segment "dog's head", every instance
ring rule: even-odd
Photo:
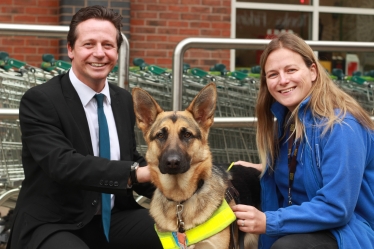
[[[214,121],[214,115],[216,104],[217,94],[215,84],[211,83],[204,87],[192,101],[186,110],[182,111],[171,111],[165,112],[158,104],[155,99],[150,96],[150,94],[140,88],[133,88],[132,93],[137,125],[142,132],[148,147],[146,158],[151,171],[158,171],[162,174],[176,175],[185,173],[196,164],[200,164],[208,160],[211,165],[211,154],[208,145],[208,136],[209,130]]]

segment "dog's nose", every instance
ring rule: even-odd
[[[167,159],[167,167],[173,169],[178,168],[180,165],[180,157],[177,155],[170,155]]]

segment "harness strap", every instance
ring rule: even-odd
[[[185,232],[187,239],[187,245],[195,244],[221,231],[231,224],[231,223],[237,219],[231,208],[224,199],[221,205],[213,214],[210,219],[203,223]],[[159,237],[164,249],[181,249],[178,245],[178,241],[175,241],[174,237],[177,232],[159,232],[155,225],[155,229]]]

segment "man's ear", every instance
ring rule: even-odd
[[[68,57],[71,59],[69,60],[73,60],[74,56],[73,49],[70,45],[69,41],[67,45]]]

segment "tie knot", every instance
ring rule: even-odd
[[[100,93],[101,94],[96,94],[95,97],[97,101],[98,107],[102,108],[103,106],[103,102],[105,95]]]

